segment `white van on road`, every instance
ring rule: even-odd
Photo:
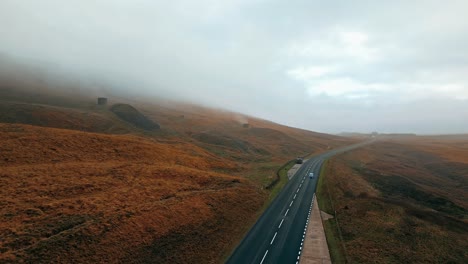
[[[310,173],[309,174],[309,178],[313,178],[314,177],[314,173],[312,172]]]

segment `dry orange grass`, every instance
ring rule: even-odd
[[[82,131],[106,133],[113,133],[117,134],[128,133],[132,131],[132,127],[121,121],[116,117],[110,115],[101,109],[93,110],[75,109],[48,105],[0,101],[0,123],[14,123],[27,124],[39,126],[69,129]]]
[[[320,152],[332,147],[350,144],[353,140],[288,127],[239,114],[192,105],[161,101],[146,103],[109,96],[109,103],[129,103],[152,120],[161,125],[161,131],[145,132],[120,119],[106,108],[96,106],[95,96],[104,96],[85,89],[82,95],[71,83],[55,83],[41,82],[42,78],[18,72],[12,80],[0,75],[0,256],[0,262],[88,262],[219,263],[229,253],[254,221],[268,195],[262,188],[272,181],[276,171],[282,164],[296,156]],[[247,122],[251,124],[248,129],[241,125]]]
[[[93,106],[94,101],[81,100],[72,104],[73,108],[40,104],[0,101],[0,123],[17,123],[101,133],[111,133],[115,134],[130,133],[154,137],[174,138],[180,141],[189,141],[215,154],[243,161],[247,163],[252,160],[273,161],[279,163],[283,163],[295,156],[321,152],[331,148],[351,144],[357,140],[318,133],[285,126],[268,121],[226,111],[216,110],[188,104],[161,102],[147,104],[120,99],[125,102],[132,103],[143,113],[155,122],[161,124],[162,130],[152,133],[144,132],[121,120],[105,108]],[[245,129],[242,125],[249,122],[250,127]],[[115,103],[117,99],[110,99]],[[49,98],[43,94],[43,98]]]
[[[324,190],[329,193],[337,215],[347,253],[347,260],[352,263],[466,263],[468,256],[466,250],[468,246],[468,231],[467,210],[468,192],[467,188],[468,174],[468,150],[466,146],[467,141],[454,141],[441,138],[414,138],[410,140],[393,139],[378,142],[361,149],[356,150],[332,159],[327,167]]]
[[[230,161],[217,157],[194,145],[180,142],[163,142],[132,136],[105,135],[20,125],[0,124],[0,185],[0,219],[0,262],[105,262],[216,263],[226,254],[245,226],[252,221],[264,198],[264,193],[241,178],[226,175],[214,171],[234,172],[239,169]]]
[[[244,161],[270,159],[276,162],[284,163],[292,157],[321,152],[331,148],[351,144],[357,141],[353,139],[318,133],[285,126],[265,120],[235,113],[186,104],[174,103],[169,106],[163,103],[159,105],[151,104],[142,104],[143,112],[166,128],[174,131],[182,135],[186,135],[197,140],[199,145],[208,149],[220,149],[219,155],[225,152],[230,156],[234,156]],[[248,149],[256,149],[253,151],[245,151],[238,147],[244,144],[249,145]],[[245,123],[249,123],[249,128],[242,127]],[[201,137],[207,140],[200,141]]]

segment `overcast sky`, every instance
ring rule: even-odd
[[[468,0],[357,1],[267,0],[191,0],[169,1],[147,0],[0,0],[0,54],[47,62],[85,78],[102,78],[116,83],[115,87],[126,87],[130,92],[155,96],[162,95],[241,112],[289,125],[322,132],[361,131],[432,133],[468,133]]]

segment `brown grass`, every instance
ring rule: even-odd
[[[217,173],[212,170],[236,171],[233,163],[216,157],[202,149],[186,143],[174,142],[160,143],[133,136],[113,136],[21,125],[0,124],[0,155],[1,207],[0,211],[1,261],[49,262],[54,261],[79,262],[117,261],[134,262],[147,262],[196,263],[202,260],[206,263],[216,263],[234,242],[230,236],[252,221],[256,211],[261,207],[264,194],[242,178]]]
[[[347,259],[350,263],[467,263],[468,229],[467,210],[468,192],[466,183],[468,179],[468,149],[464,147],[468,141],[454,141],[441,138],[437,141],[432,138],[416,138],[412,140],[394,140],[379,142],[332,159],[327,167],[323,190],[329,195],[335,208],[346,251]]]
[[[17,102],[10,102],[0,101],[0,123],[12,123],[27,124],[45,127],[61,128],[82,131],[117,134],[128,133],[132,132],[132,127],[111,115],[106,111],[101,110],[77,109],[37,104],[33,104]]]
[[[96,106],[95,97],[104,95],[79,86],[73,86],[73,82],[54,83],[39,75],[2,74],[0,67],[0,211],[0,262],[66,262],[87,263],[100,262],[147,263],[219,263],[227,256],[253,223],[271,194],[263,188],[275,179],[275,171],[285,162],[297,156],[320,152],[332,147],[350,144],[353,140],[292,128],[244,115],[187,104],[161,101],[148,103],[109,96],[109,104],[128,103],[152,121],[162,125],[158,131],[144,131],[119,118],[105,107]],[[242,127],[248,121],[250,128]]]

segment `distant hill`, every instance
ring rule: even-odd
[[[37,126],[59,128],[91,132],[110,133],[116,134],[129,133],[132,131],[132,127],[118,118],[111,115],[105,111],[91,111],[86,109],[74,108],[69,108],[49,105],[28,103],[0,101],[0,123],[9,123],[28,124]]]

